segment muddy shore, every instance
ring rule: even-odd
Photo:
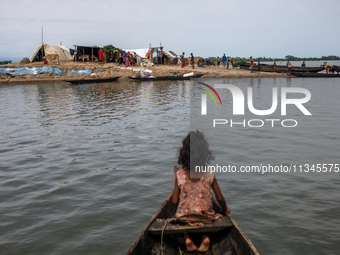
[[[180,65],[173,66],[163,65],[159,65],[151,67],[144,67],[138,66],[125,68],[127,67],[120,65],[119,67],[117,63],[92,63],[67,61],[63,61],[58,64],[54,63],[45,65],[43,62],[38,62],[23,64],[19,62],[0,66],[0,68],[39,67],[47,66],[57,68],[64,71],[63,75],[44,73],[45,74],[29,75],[20,75],[16,76],[4,75],[0,75],[0,84],[26,84],[35,83],[58,82],[65,82],[64,79],[78,79],[101,78],[106,78],[116,76],[120,76],[120,80],[128,80],[127,76],[135,76],[142,68],[152,70],[152,75],[156,77],[159,76],[170,76],[175,74],[180,75],[191,72],[200,73],[204,73],[203,79],[204,77],[210,78],[214,77],[225,78],[241,77],[245,78],[256,77],[286,77],[286,74],[282,73],[260,72],[255,72],[251,73],[247,70],[232,68],[227,69],[222,66],[197,67],[196,65],[194,70],[190,65],[182,69]],[[75,73],[68,74],[68,71],[75,70],[84,70],[88,69],[92,70],[93,75],[78,75]]]

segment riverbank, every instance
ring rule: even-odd
[[[120,79],[129,79],[125,76],[134,76],[143,69],[151,70],[153,76],[170,76],[175,74],[180,75],[191,72],[200,73],[204,73],[204,78],[210,78],[214,77],[225,78],[243,77],[241,78],[258,77],[286,77],[286,74],[265,72],[254,72],[252,73],[248,70],[233,68],[228,69],[222,66],[195,67],[193,70],[191,66],[189,66],[182,68],[178,65],[174,66],[160,65],[149,67],[143,67],[139,66],[133,67],[126,67],[122,65],[118,66],[118,63],[88,63],[68,61],[64,61],[59,64],[48,64],[46,65],[42,62],[38,62],[23,64],[19,62],[0,66],[0,68],[15,68],[26,67],[30,68],[37,67],[50,67],[57,68],[65,72],[62,75],[50,73],[46,73],[34,75],[20,75],[16,76],[6,75],[0,75],[0,84],[15,84],[22,83],[26,84],[35,83],[58,82],[64,82],[65,79],[78,79],[101,78],[106,78],[116,76],[120,76]],[[76,72],[70,73],[73,69],[74,71],[81,70],[85,70],[88,69],[92,70],[92,75],[85,74],[79,75]]]

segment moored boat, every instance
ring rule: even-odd
[[[174,76],[176,75],[170,76],[161,76],[149,78],[145,77],[146,78],[142,78],[134,76],[128,76],[128,78],[139,81],[155,81],[172,80],[190,80],[192,78],[198,78],[204,75],[205,74],[197,74],[193,76],[184,76],[180,75]]]
[[[306,73],[296,72],[292,72],[292,75],[300,77],[304,77],[319,78],[336,78],[340,77],[340,74],[326,73]]]
[[[97,78],[79,79],[66,79],[63,81],[68,82],[73,84],[77,84],[94,83],[99,83],[110,82],[118,80],[120,77],[121,76],[116,76],[114,77],[101,78]]]
[[[324,70],[324,67],[306,67],[296,66],[292,66],[292,72],[310,72],[315,73]],[[260,69],[261,72],[274,72],[274,65],[265,64],[261,64]],[[286,73],[287,71],[287,67],[283,65],[277,65],[276,68],[276,72],[279,73]],[[250,63],[247,63],[240,65],[241,70],[242,69],[246,69],[248,70],[250,66]],[[257,65],[254,65],[253,67],[253,71],[257,71],[259,70]]]
[[[214,254],[223,255],[241,255],[245,254],[250,255],[259,255],[257,250],[235,221],[229,214],[209,224],[199,227],[182,224],[178,226],[179,222],[167,222],[171,219],[173,219],[178,206],[172,203],[172,191],[167,197],[161,206],[145,226],[135,241],[130,247],[126,253],[126,255],[151,255],[162,254],[160,250],[163,250],[163,254],[203,254],[210,255]],[[192,232],[193,241],[196,242],[200,240],[201,236],[193,233],[212,232],[216,232],[215,234],[211,234],[210,250],[206,253],[194,252],[187,252],[185,247],[185,241],[183,236],[183,232]],[[216,201],[213,201],[213,204],[215,212],[220,212],[220,207]],[[175,167],[174,172],[180,169],[179,167]]]

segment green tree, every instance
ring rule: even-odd
[[[8,60],[4,61],[0,61],[0,65],[10,64],[13,62],[11,60]]]
[[[110,45],[107,45],[103,46],[103,50],[106,52],[110,53],[114,54],[112,53],[120,52],[121,54],[122,50],[122,49],[114,47],[111,43]]]

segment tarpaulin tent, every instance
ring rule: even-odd
[[[42,61],[44,56],[50,54],[58,54],[60,60],[68,60],[72,59],[72,57],[69,51],[70,50],[63,46],[54,45],[42,44],[33,52],[30,58],[30,62],[41,61]]]
[[[131,49],[133,50],[122,49],[126,52],[134,53],[134,52],[139,56],[142,58],[145,58],[147,53],[148,53],[149,49],[147,48],[143,49]]]

